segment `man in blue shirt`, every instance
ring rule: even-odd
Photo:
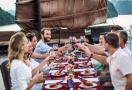
[[[41,31],[41,39],[37,44],[36,48],[35,48],[34,52],[38,54],[45,54],[50,52],[52,48],[53,47],[48,46],[47,42],[50,42],[51,36],[51,28],[43,28]],[[63,46],[63,47],[58,48],[58,52],[59,52],[63,51],[69,48],[67,46]],[[43,59],[34,59],[38,62],[41,63]]]
[[[51,37],[51,33],[50,28],[43,28],[41,31],[41,39],[37,44],[36,48],[35,48],[34,52],[38,54],[44,54],[49,53],[49,51],[53,48],[49,46],[48,47],[47,42],[50,42]],[[38,62],[40,63],[43,61],[40,59],[34,59]]]

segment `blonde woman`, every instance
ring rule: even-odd
[[[30,57],[30,52],[32,52],[33,47],[32,46],[31,42],[29,41],[29,48],[28,48],[28,52],[25,53],[24,55],[24,58],[26,59],[26,61],[28,63],[28,65],[32,72],[33,77],[35,75],[41,70],[46,67],[43,66],[49,62],[52,62],[53,60],[51,61],[51,60],[49,60],[49,57],[46,58],[45,60],[42,61],[40,64],[37,62],[34,59]],[[42,86],[43,83],[41,83],[41,82],[44,82],[45,78],[42,79],[40,82],[38,82],[38,84],[36,84],[31,88],[31,90],[41,90]],[[43,75],[46,76],[46,75]],[[45,74],[45,73],[44,74]]]
[[[8,67],[10,69],[11,85],[11,90],[28,90],[36,83],[42,79],[43,75],[42,73],[36,75],[36,77],[30,82],[32,75],[31,71],[28,67],[26,62],[25,61],[23,57],[24,57],[24,53],[27,52],[28,52],[28,50],[29,46],[28,41],[24,33],[19,32],[12,36],[9,42],[8,53],[8,60],[9,58]]]

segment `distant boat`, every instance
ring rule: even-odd
[[[66,27],[69,29],[77,29],[81,28],[81,29],[85,28],[90,25],[93,25],[103,23],[106,21],[106,10],[107,0],[16,0],[16,23],[25,30],[27,31],[34,30],[39,30],[43,27],[52,27],[50,28],[57,27]]]

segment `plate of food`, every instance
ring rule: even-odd
[[[86,71],[81,72],[82,75],[91,75],[95,73],[96,72],[91,71],[88,69],[84,70]]]
[[[58,71],[51,73],[52,76],[61,76],[65,74],[65,72],[60,70],[56,70]]]
[[[81,62],[83,63],[79,64],[79,66],[84,67],[84,66],[88,66],[91,65],[87,62]]]
[[[82,88],[90,88],[98,86],[97,85],[97,84],[90,81],[86,81],[85,83],[81,83],[80,86]]]
[[[61,88],[63,86],[61,84],[51,83],[52,84],[48,84],[44,87],[47,89],[54,90]]]
[[[61,63],[58,63],[54,65],[56,68],[60,68],[65,66]]]

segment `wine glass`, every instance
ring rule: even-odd
[[[71,41],[72,43],[72,36],[71,37],[70,35],[69,40],[72,45]]]
[[[76,43],[76,37],[74,37],[71,36],[70,35],[69,40],[72,45]]]
[[[78,45],[78,51],[80,52],[80,56],[79,59],[84,59],[82,56],[83,53],[81,48],[84,46],[80,43]]]
[[[55,51],[51,51],[50,54],[50,59],[55,59],[56,55],[56,52]]]
[[[58,51],[58,44],[53,44],[53,47],[54,51]]]
[[[72,37],[72,44],[75,44],[77,41],[76,37]]]
[[[77,44],[74,45],[75,51],[79,51],[81,43],[80,39],[76,40],[76,42]]]
[[[80,36],[81,43],[84,43],[86,40],[85,36]]]
[[[70,41],[65,41],[65,46],[68,46],[68,49],[70,48],[69,45],[70,45]],[[68,50],[67,51],[65,54],[69,54]]]

